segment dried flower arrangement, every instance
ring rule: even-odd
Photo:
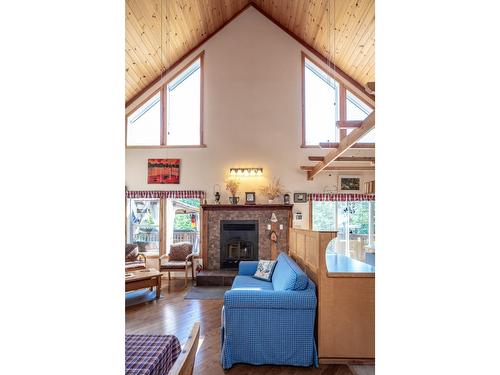
[[[272,182],[271,182],[266,186],[261,187],[259,190],[262,194],[267,196],[268,200],[272,201],[273,200],[281,195],[284,189],[280,182],[280,179],[274,179],[274,177]]]
[[[240,183],[240,182],[235,179],[230,179],[225,182],[226,186],[226,190],[228,190],[231,194],[232,197],[236,196]]]

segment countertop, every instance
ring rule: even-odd
[[[327,273],[328,277],[375,277],[375,267],[357,260],[351,258],[344,255],[334,254],[326,254],[326,261]]]

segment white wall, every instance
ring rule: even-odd
[[[244,191],[257,191],[257,203],[267,202],[266,198],[259,195],[258,188],[278,176],[288,192],[323,192],[325,186],[337,185],[337,173],[322,173],[312,181],[307,181],[305,172],[299,170],[299,165],[314,165],[307,160],[308,156],[325,154],[328,150],[310,149],[301,149],[301,45],[254,9],[250,7],[185,60],[187,61],[205,49],[205,86],[204,135],[207,148],[187,149],[126,149],[126,186],[130,190],[206,190],[209,203],[213,201],[214,184],[221,185],[222,202],[227,202],[227,193],[223,186],[230,167],[264,167],[264,176],[257,178],[242,178],[240,188],[240,202],[244,201]],[[147,158],[181,158],[181,176],[179,185],[147,185]],[[303,212],[303,228],[308,226],[308,204],[295,204],[294,210]],[[342,173],[362,175],[362,181],[374,179],[374,172]],[[186,64],[180,64],[181,70]]]

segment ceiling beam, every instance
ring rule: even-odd
[[[310,161],[322,161],[324,160],[324,156],[309,156],[308,159]]]
[[[324,161],[320,162],[314,166],[313,170],[307,172],[307,179],[311,180],[319,173],[344,153],[362,137],[375,127],[375,111],[374,111],[363,120],[363,124],[359,128],[354,130],[343,139],[339,143],[339,147],[331,151],[325,156]]]
[[[356,143],[349,148],[353,149],[375,149],[375,143]],[[323,142],[325,143],[321,143],[318,145],[322,148],[338,148],[340,143],[338,142]]]
[[[375,95],[375,82],[367,82],[365,86],[365,91],[369,94]]]
[[[336,124],[337,128],[342,129],[353,129],[361,127],[362,121],[337,121]]]
[[[350,162],[348,161],[355,162],[360,162],[364,161],[369,162],[375,162],[375,157],[340,157],[335,160],[335,162],[341,162],[339,161],[346,162]],[[313,161],[322,161],[324,160],[324,156],[310,156],[309,155],[308,160]]]
[[[323,171],[370,171],[375,170],[375,166],[330,166],[324,168]],[[316,167],[314,166],[300,166],[300,169],[306,171],[311,171]]]

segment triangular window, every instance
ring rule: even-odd
[[[161,144],[161,120],[160,109],[161,105],[160,94],[159,92],[147,101],[127,118],[127,146],[156,146]]]
[[[166,88],[167,98],[167,129],[166,144],[170,146],[189,145],[200,145],[200,127],[201,69],[200,59],[198,59],[169,83]]]
[[[170,146],[177,147],[204,147],[203,142],[202,122],[203,78],[203,61],[204,51],[183,69],[168,80],[161,78],[164,82],[159,87],[157,92],[128,116],[126,120],[126,139],[127,146],[139,148],[146,147],[166,147]]]
[[[322,142],[336,142],[338,139],[338,131],[335,125],[338,118],[338,101],[339,85],[333,78],[308,59],[304,57],[304,109],[304,137],[303,142],[304,146],[317,145]]]

